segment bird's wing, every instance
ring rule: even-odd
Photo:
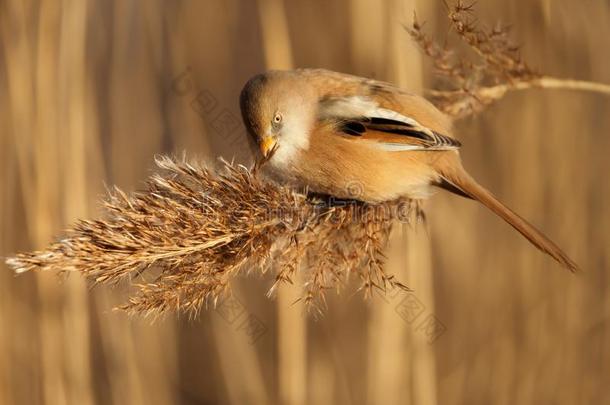
[[[461,146],[460,142],[449,136],[441,134],[421,124],[412,117],[406,116],[394,110],[382,106],[372,98],[364,96],[350,96],[346,97],[324,97],[320,102],[318,117],[321,122],[330,124],[334,126],[338,134],[369,142],[375,146],[388,151],[429,150],[455,150]]]

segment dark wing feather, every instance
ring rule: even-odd
[[[427,128],[419,128],[407,123],[389,119],[372,117],[365,120],[370,124],[363,123],[367,130],[379,131],[390,134],[400,135],[419,139],[430,149],[453,149],[461,147],[461,143],[455,139],[438,133]]]
[[[439,133],[421,125],[413,118],[404,116],[394,111],[378,107],[374,101],[367,102],[364,98],[344,97],[336,97],[321,100],[321,119],[327,122],[335,123],[338,133],[363,140],[376,142],[381,147],[390,151],[421,150],[452,150],[461,147],[460,142],[453,138]]]

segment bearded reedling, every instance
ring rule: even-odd
[[[340,198],[355,198],[364,202],[377,203],[401,198],[424,199],[430,196],[434,186],[480,202],[502,218],[538,248],[572,271],[578,270],[577,265],[553,242],[533,226],[498,200],[495,196],[475,181],[462,166],[459,154],[460,142],[453,138],[450,119],[425,99],[387,83],[321,69],[301,69],[292,71],[271,71],[257,75],[248,81],[241,93],[240,102],[243,119],[249,132],[257,142],[263,155],[267,160],[264,168],[271,177],[285,184]],[[358,195],[353,195],[354,184],[358,184]]]

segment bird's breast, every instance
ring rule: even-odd
[[[268,171],[277,180],[299,188],[306,188],[314,192],[332,195],[339,198],[351,198],[373,203],[392,200],[403,197],[418,199],[427,198],[431,193],[430,183],[435,180],[436,174],[427,163],[428,156],[423,154],[430,152],[389,152],[365,146],[360,142],[356,142],[337,136],[320,140],[312,137],[309,148],[281,154],[281,146],[269,163]]]

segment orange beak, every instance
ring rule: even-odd
[[[277,144],[275,139],[273,137],[269,136],[264,136],[266,137],[263,137],[259,144],[260,149],[262,153],[265,158],[269,157],[270,153],[274,150]]]

